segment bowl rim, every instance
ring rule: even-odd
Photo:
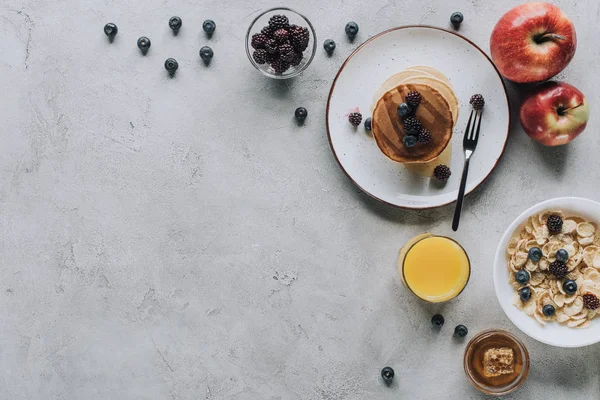
[[[506,281],[500,281],[498,276],[500,267],[506,273],[506,265],[502,262],[497,261],[505,259],[505,249],[511,236],[519,226],[523,224],[528,217],[543,210],[553,208],[561,208],[560,204],[577,202],[586,206],[597,208],[600,214],[600,203],[590,199],[579,197],[559,197],[540,202],[529,207],[513,220],[502,236],[499,242],[495,253],[492,273],[496,298],[505,314],[512,323],[515,326],[522,332],[533,339],[539,342],[556,347],[567,348],[575,348],[588,346],[600,342],[600,335],[595,338],[585,342],[564,344],[548,338],[520,325],[513,316],[512,304],[508,304],[500,298],[501,285]],[[561,206],[568,210],[569,206]],[[577,330],[572,331],[577,333]]]
[[[252,65],[265,76],[275,79],[283,80],[293,78],[301,74],[312,62],[316,54],[317,44],[317,37],[315,29],[310,20],[303,14],[289,7],[274,7],[263,11],[252,20],[246,32],[245,41],[245,47],[247,56]],[[287,75],[278,75],[269,73],[261,68],[252,58],[250,42],[251,34],[253,27],[260,18],[269,13],[275,11],[287,11],[295,14],[304,20],[307,24],[313,37],[313,42],[312,51],[309,58],[303,67]]]

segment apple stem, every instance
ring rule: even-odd
[[[562,41],[567,39],[563,36],[553,33],[543,33],[545,34],[538,35],[535,39],[535,41],[539,44],[549,41]]]
[[[572,110],[580,107],[583,106],[583,103],[581,103],[576,106],[568,108],[560,107],[559,107],[557,111],[560,116],[562,116],[566,114],[568,112]]]

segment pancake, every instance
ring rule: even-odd
[[[440,93],[445,99],[448,103],[450,107],[454,124],[455,124],[458,118],[459,112],[459,104],[455,94],[451,86],[443,81],[439,79],[431,77],[419,76],[415,76],[404,80],[399,84],[422,84],[430,86],[440,92]]]
[[[427,84],[413,83],[401,84],[385,93],[378,101],[372,115],[372,133],[380,149],[388,158],[401,163],[424,163],[437,159],[447,146],[451,138],[454,125],[450,106],[440,92]],[[417,91],[422,95],[422,100],[416,111],[416,118],[432,133],[432,140],[428,145],[418,144],[410,149],[403,146],[404,128],[397,113],[397,106],[404,101],[407,94],[412,91]]]
[[[395,74],[388,78],[379,88],[375,93],[372,103],[371,107],[371,111],[373,111],[377,103],[382,96],[387,92],[392,89],[396,87],[405,80],[416,77],[423,76],[434,77],[433,75],[419,71],[404,70],[404,71]]]

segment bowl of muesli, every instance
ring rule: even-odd
[[[497,248],[494,264],[494,286],[499,303],[510,320],[527,335],[541,342],[560,347],[580,347],[600,342],[600,203],[587,199],[570,197],[547,200],[531,207],[514,220],[504,234]]]

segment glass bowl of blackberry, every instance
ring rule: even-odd
[[[314,28],[310,21],[303,15],[289,8],[283,7],[278,7],[265,10],[253,20],[248,29],[245,43],[247,55],[253,66],[265,76],[276,79],[288,79],[296,76],[303,72],[311,63],[316,53],[316,36]]]

